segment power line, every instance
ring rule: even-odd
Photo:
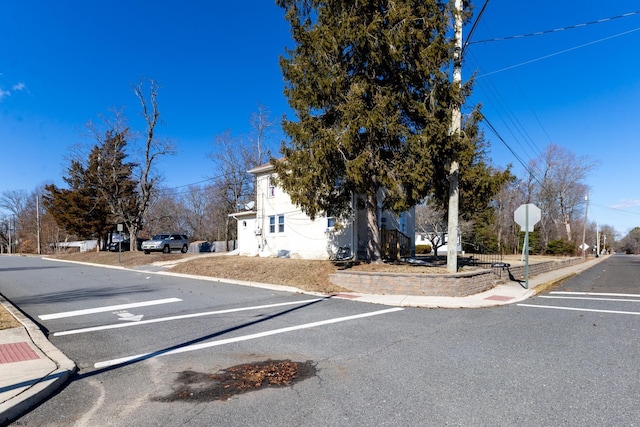
[[[515,68],[532,63],[575,50],[592,45],[638,31],[640,31],[640,27],[634,29],[620,33],[576,46],[566,49],[550,54],[527,61],[507,67],[487,73],[478,76],[475,78],[481,78]]]
[[[474,44],[508,40],[524,38],[559,32],[574,29],[585,27],[591,25],[598,24],[635,15],[640,14],[640,11],[635,11],[612,17],[600,19],[599,20],[563,27],[531,33],[519,35],[502,37],[477,41],[468,41],[467,44]]]
[[[633,215],[639,215],[640,217],[640,212],[636,212],[619,208],[597,204],[592,202],[592,205],[602,208],[617,212],[618,213]]]
[[[529,174],[542,186],[544,185],[541,182],[537,177],[535,173],[517,153],[512,148],[500,134],[497,130],[491,123],[486,116],[483,116],[483,120],[489,128],[506,147],[512,154]]]
[[[481,81],[478,85],[480,89],[489,103],[493,104],[496,109],[502,111],[500,118],[512,137],[522,148],[521,153],[531,152],[530,158],[541,156],[541,152],[531,136],[522,124],[509,108],[506,107],[504,99],[490,77]],[[478,69],[482,70],[481,66],[473,53],[470,54]],[[520,85],[516,83],[522,94],[525,99],[526,95]]]
[[[462,55],[464,55],[466,48],[470,43],[470,41],[485,10],[490,0],[486,0],[477,17],[474,23],[473,24],[468,36],[467,39],[462,48]]]

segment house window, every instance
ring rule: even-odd
[[[268,186],[267,197],[271,198],[274,197],[275,197],[275,182],[274,178],[270,176],[268,179]]]
[[[334,229],[335,225],[335,217],[327,217],[327,229],[332,230]]]
[[[284,228],[285,220],[284,214],[282,214],[275,216],[276,215],[269,216],[269,233],[273,234],[276,233],[276,219],[277,221],[277,231],[278,233],[282,233],[284,232]]]

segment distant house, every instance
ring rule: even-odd
[[[93,251],[97,250],[98,246],[98,240],[85,240],[83,241],[70,241],[58,242],[50,244],[51,248],[55,250],[76,250],[82,253],[84,252]]]
[[[238,232],[238,252],[242,255],[257,256],[292,257],[306,259],[329,259],[342,247],[347,247],[352,254],[359,258],[363,258],[366,252],[367,242],[366,213],[362,210],[355,210],[350,220],[340,221],[333,217],[319,216],[313,221],[298,207],[291,200],[288,194],[275,184],[273,166],[269,163],[248,171],[256,177],[256,202],[247,205],[247,210],[230,215],[237,220]],[[380,212],[380,227],[383,231],[383,240],[388,241],[399,235],[404,237],[403,253],[415,254],[415,248],[411,239],[405,236],[415,236],[415,209],[396,216],[393,212]],[[392,236],[385,240],[384,236]]]
[[[415,237],[415,246],[426,245],[431,246],[433,251],[434,246],[432,241],[429,239],[428,235],[424,233],[416,232]],[[439,246],[437,250],[439,255],[446,255],[448,251],[448,234],[444,233],[444,243]],[[462,250],[461,239],[459,235],[458,243],[455,248],[459,254]]]

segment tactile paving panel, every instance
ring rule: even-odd
[[[17,342],[19,343],[0,344],[0,363],[11,363],[30,360],[38,359],[39,357],[37,353],[31,348],[27,342]]]

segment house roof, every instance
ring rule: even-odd
[[[246,172],[254,174],[258,174],[270,171],[274,168],[273,164],[269,161]],[[282,162],[286,160],[285,156],[280,158],[275,161],[279,162]]]
[[[261,173],[266,172],[273,169],[273,165],[270,163],[266,163],[264,164],[256,167],[248,171],[248,173],[257,174]]]
[[[258,212],[251,210],[253,211],[244,211],[228,214],[228,216],[234,218],[234,219],[238,219],[240,217],[247,217],[256,216],[256,213]]]

